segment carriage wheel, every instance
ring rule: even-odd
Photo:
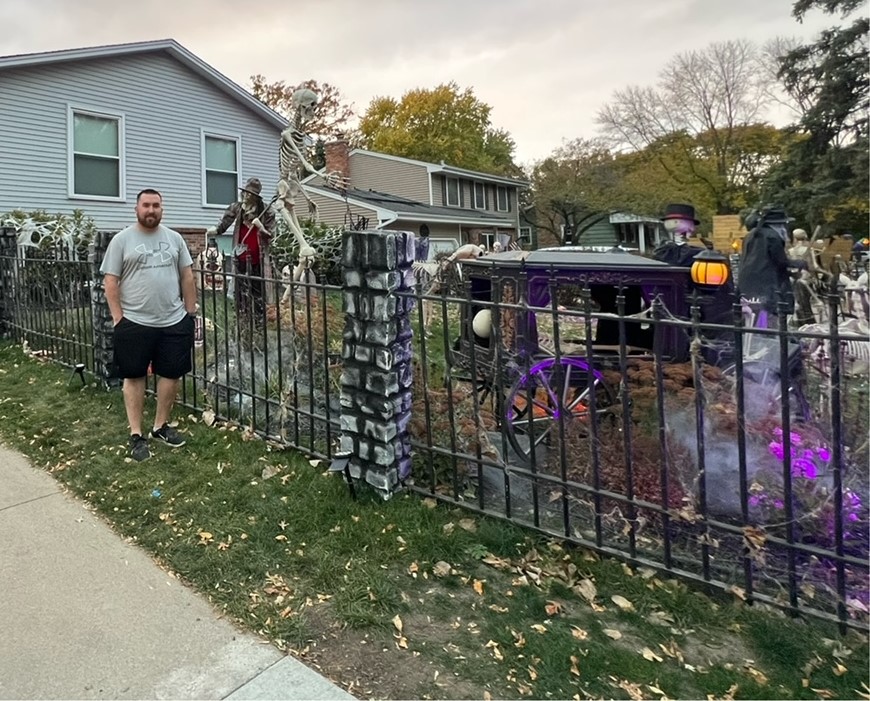
[[[565,357],[560,359],[548,358],[535,364],[514,382],[505,403],[503,425],[508,441],[518,457],[525,463],[531,462],[532,451],[542,444],[548,445],[558,434],[560,419],[567,430],[569,426],[586,426],[589,420],[590,388],[588,382],[589,365],[582,359]],[[612,394],[598,371],[592,370],[594,377],[592,389],[594,393],[596,412],[600,415],[614,403]]]

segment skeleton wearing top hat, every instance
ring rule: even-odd
[[[694,237],[696,227],[701,223],[696,218],[694,206],[687,204],[669,204],[666,208],[662,220],[667,231],[671,238],[657,247],[653,253],[654,258],[670,265],[685,267],[691,267],[693,259],[701,250],[688,244],[688,240]]]

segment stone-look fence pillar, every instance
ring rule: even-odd
[[[414,259],[413,234],[407,232],[367,231],[345,231],[343,235],[343,306],[345,321],[342,355],[343,369],[341,380],[341,451],[350,455],[350,475],[356,479],[364,479],[387,499],[409,474],[411,465],[408,425],[410,420],[412,375],[412,332],[410,313],[414,305],[412,300],[396,293],[413,290],[411,264]]]
[[[14,318],[14,288],[15,284],[17,245],[17,232],[10,228],[0,228],[0,337],[7,336],[11,331],[10,325]]]
[[[113,358],[113,320],[106,300],[103,279],[100,269],[108,244],[116,232],[100,232],[96,234],[89,248],[89,257],[91,280],[91,304],[94,341],[94,352],[95,366],[93,370],[95,377],[99,378],[109,388],[121,385],[116,373]]]

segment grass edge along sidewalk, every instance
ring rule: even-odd
[[[176,412],[189,444],[176,452],[155,444],[153,459],[137,465],[127,458],[122,395],[67,382],[69,370],[27,358],[17,346],[0,345],[0,439],[89,503],[120,534],[142,546],[165,567],[209,599],[217,611],[312,665],[360,698],[868,698],[868,637],[852,631],[842,639],[828,623],[788,619],[780,612],[761,606],[747,607],[735,598],[711,597],[674,580],[530,534],[502,521],[478,517],[411,495],[398,495],[387,503],[367,494],[354,503],[341,480],[292,451],[279,450],[237,426],[205,426],[198,417]]]

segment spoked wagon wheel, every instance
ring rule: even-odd
[[[590,389],[588,378],[590,368],[584,360],[570,357],[548,358],[534,364],[513,383],[505,403],[503,427],[509,443],[518,457],[525,463],[531,462],[532,453],[542,444],[547,445],[558,436],[560,421],[566,430],[576,425],[587,426],[589,421]],[[615,400],[599,372],[592,368],[593,380],[591,389],[594,394],[596,413],[600,414],[609,410]]]

